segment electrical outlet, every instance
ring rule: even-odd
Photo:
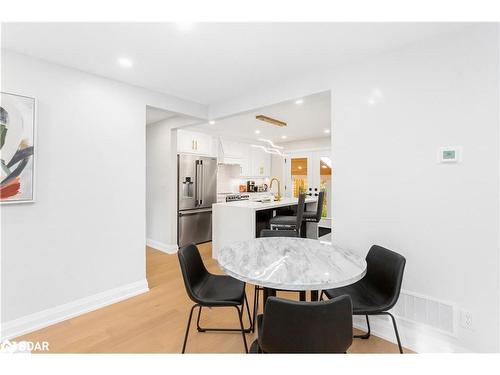
[[[473,328],[473,320],[472,313],[468,311],[462,310],[461,309],[460,316],[460,323],[461,327],[465,329],[472,330]]]

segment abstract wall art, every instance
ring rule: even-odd
[[[2,92],[0,94],[0,201],[2,204],[7,203],[15,203],[34,202],[35,146],[35,98]]]

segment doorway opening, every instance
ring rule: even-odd
[[[146,246],[168,253],[175,253],[178,248],[177,214],[178,210],[177,203],[177,129],[203,121],[198,118],[158,108],[147,106],[146,111]]]
[[[332,128],[330,91],[325,91],[242,112],[223,118],[215,118],[200,124],[188,127],[179,132],[179,152],[206,157],[215,157],[217,161],[217,202],[223,202],[239,195],[245,199],[256,200],[267,199],[260,194],[279,195],[290,198],[297,198],[300,190],[314,198],[323,190],[326,198],[323,204],[322,215],[318,231],[320,235],[331,231],[332,203],[332,169],[331,140]],[[280,183],[270,183],[275,177]],[[211,149],[203,145],[212,145]]]

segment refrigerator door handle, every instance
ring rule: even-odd
[[[201,197],[202,177],[202,168],[200,160],[196,160],[196,164],[195,168],[196,174],[196,182],[195,180],[196,186],[196,193],[195,200],[196,206],[200,206],[201,204]]]
[[[207,208],[205,209],[201,209],[193,210],[185,212],[182,212],[182,211],[177,214],[180,216],[186,216],[195,215],[201,213],[207,213],[212,212],[212,210],[211,208]]]
[[[201,179],[200,188],[200,197],[199,204],[201,205],[203,204],[204,196],[204,169],[203,162],[204,161],[200,160],[200,181]]]
[[[198,160],[196,160],[195,163],[195,168],[194,185],[195,190],[194,192],[195,206],[199,205],[198,204]]]

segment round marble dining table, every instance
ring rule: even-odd
[[[312,239],[280,237],[266,237],[231,243],[219,250],[217,260],[222,270],[227,274],[242,281],[261,286],[270,290],[311,291],[317,296],[317,291],[349,285],[363,278],[366,273],[366,263],[365,259],[348,250],[339,247],[331,243]]]

